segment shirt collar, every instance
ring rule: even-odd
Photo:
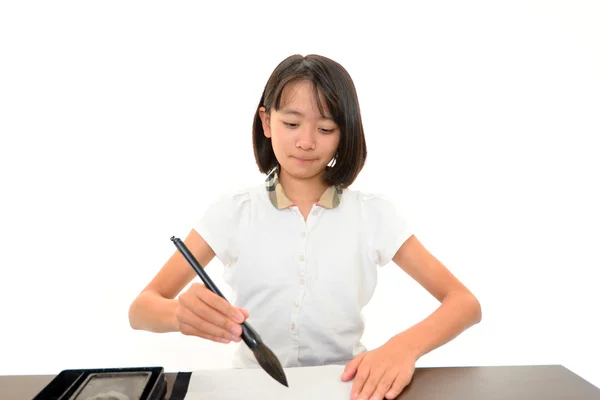
[[[265,184],[271,203],[278,209],[284,209],[295,205],[286,195],[279,181],[279,166],[276,166],[267,176]],[[329,186],[319,199],[317,205],[331,209],[336,207],[339,205],[343,189],[335,186]]]

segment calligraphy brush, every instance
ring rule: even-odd
[[[247,322],[242,322],[242,338],[246,344],[252,351],[259,364],[270,376],[283,385],[287,387],[288,385],[285,373],[279,361],[272,351],[263,343],[261,338],[258,334]],[[226,300],[225,296],[219,290],[187,247],[180,239],[173,236],[171,239],[179,250],[199,276],[209,290]]]

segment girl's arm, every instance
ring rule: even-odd
[[[134,300],[129,309],[129,320],[132,328],[138,330],[145,330],[153,332],[171,332],[179,330],[176,318],[176,311],[179,303],[175,298],[197,275],[179,251],[175,251],[158,273]],[[196,258],[204,268],[214,258],[215,254],[206,241],[193,229],[183,241]]]
[[[403,332],[393,337],[390,342],[402,342],[404,346],[408,345],[414,356],[415,360],[448,342],[465,330],[480,321],[482,317],[481,307],[476,297],[438,260],[425,248],[415,236],[411,236],[401,247],[393,257],[393,261],[432,295],[441,302],[441,306],[425,319]]]
[[[340,379],[346,381],[355,377],[352,389],[353,396],[358,396],[358,400],[375,399],[395,399],[409,383],[412,378],[417,360],[423,355],[453,339],[463,331],[481,320],[481,307],[474,295],[440,262],[424,248],[414,235],[402,245],[393,258],[393,261],[437,299],[441,302],[440,307],[422,321],[393,337],[384,345],[374,350],[360,354],[347,365]]]

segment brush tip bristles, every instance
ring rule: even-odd
[[[272,377],[284,386],[288,387],[287,380],[283,369],[279,361],[272,351],[263,343],[261,343],[252,350],[258,362],[263,369]]]

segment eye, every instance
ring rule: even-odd
[[[283,123],[284,125],[289,127],[291,128],[295,128],[299,125],[295,123],[290,123],[283,121]]]
[[[325,133],[331,133],[335,131],[335,129],[322,129],[321,127],[321,131]]]

